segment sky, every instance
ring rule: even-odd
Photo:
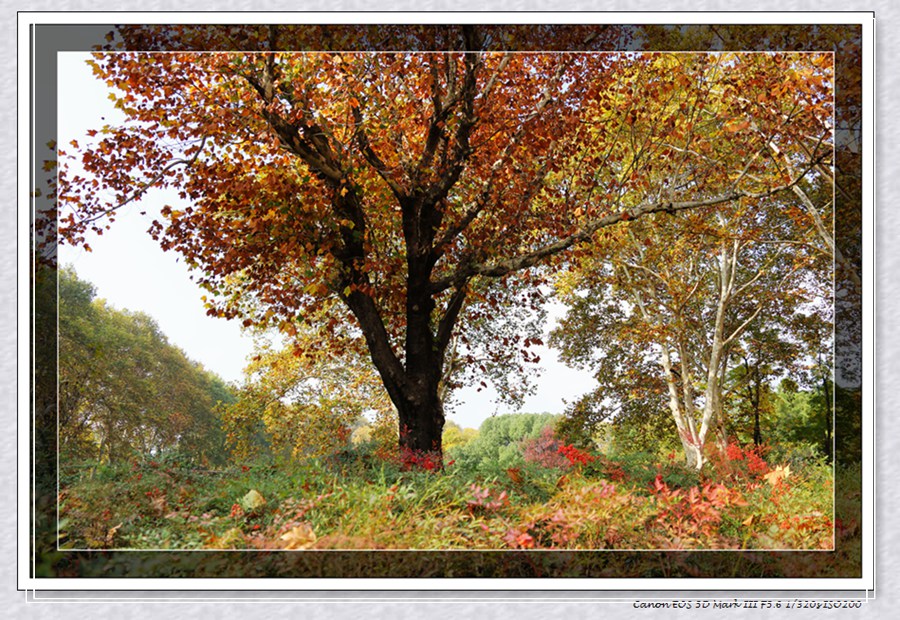
[[[153,317],[171,343],[179,347],[192,359],[229,382],[241,382],[243,369],[253,349],[253,337],[241,329],[239,322],[207,316],[201,297],[205,292],[190,279],[191,273],[176,253],[163,251],[146,231],[165,204],[179,210],[183,202],[173,193],[157,189],[148,192],[140,202],[132,203],[120,211],[111,229],[101,236],[90,234],[86,239],[92,251],[61,244],[59,251],[60,264],[72,266],[80,278],[94,284],[98,296],[116,308],[143,312]],[[87,144],[87,130],[123,121],[124,117],[108,98],[109,91],[105,84],[96,79],[86,61],[90,55],[82,53],[59,53],[58,92],[65,95],[58,105],[58,142],[63,149],[73,139]],[[535,394],[526,399],[520,412],[539,413],[563,413],[565,406],[595,386],[589,373],[569,368],[562,364],[554,351],[545,347],[534,347],[533,352],[540,356],[542,370]],[[459,391],[448,419],[464,427],[476,428],[490,415],[511,412],[494,401],[495,395],[489,389],[479,392],[473,387]],[[548,308],[550,319],[546,328],[548,333],[562,310],[557,306]]]

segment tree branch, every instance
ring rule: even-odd
[[[442,359],[452,336],[453,328],[466,299],[467,291],[467,287],[465,283],[455,290],[449,302],[446,310],[438,325],[436,340],[436,345],[438,349],[438,355]]]
[[[798,183],[809,170],[809,168],[789,183],[761,193],[733,190],[723,195],[707,199],[678,202],[669,202],[659,201],[637,206],[631,209],[608,215],[588,223],[578,231],[555,242],[518,256],[489,263],[463,265],[454,273],[436,281],[431,285],[434,293],[443,291],[475,276],[502,277],[512,272],[531,267],[548,258],[564,251],[577,244],[588,241],[597,231],[623,221],[636,220],[649,214],[663,212],[672,213],[684,210],[713,206],[730,202],[743,198],[755,200],[765,198],[790,189]]]
[[[83,225],[93,222],[121,208],[139,198],[151,187],[163,179],[167,172],[177,166],[182,165],[189,167],[196,161],[203,149],[207,140],[208,136],[204,135],[201,141],[197,151],[190,159],[180,159],[172,161],[167,165],[156,175],[148,181],[143,184],[128,197],[119,203],[100,212],[90,217],[79,221],[78,224]]]

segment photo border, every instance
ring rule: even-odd
[[[634,579],[611,577],[511,579],[500,577],[481,579],[456,578],[420,581],[408,578],[366,579],[349,577],[304,579],[306,583],[295,583],[295,579],[279,577],[276,585],[271,579],[219,578],[206,579],[195,577],[177,584],[151,577],[39,577],[35,566],[31,567],[30,574],[22,575],[23,559],[31,562],[29,551],[37,546],[36,538],[42,526],[33,527],[30,544],[23,544],[21,527],[39,513],[40,493],[33,493],[31,505],[22,501],[23,491],[44,476],[39,458],[29,459],[40,439],[38,432],[22,433],[30,414],[34,430],[41,393],[37,386],[32,394],[20,386],[19,393],[19,500],[20,537],[19,542],[19,587],[30,589],[46,588],[59,590],[118,589],[218,589],[222,588],[277,589],[347,589],[348,581],[356,591],[385,590],[408,591],[410,583],[423,584],[430,590],[490,589],[509,590],[604,590],[609,587],[617,591],[627,590],[688,591],[730,590],[742,585],[752,585],[753,591],[814,590],[831,592],[835,590],[874,590],[874,520],[873,507],[874,475],[873,468],[874,378],[872,366],[864,360],[874,360],[872,332],[874,311],[874,268],[872,238],[874,208],[872,156],[874,152],[872,141],[865,141],[861,175],[863,181],[861,202],[863,215],[862,246],[863,299],[862,382],[863,387],[861,409],[863,423],[861,441],[864,458],[870,466],[863,469],[864,500],[860,522],[862,527],[862,556],[858,575],[828,579],[812,578],[739,579],[681,578],[675,586],[669,579],[645,578]],[[22,98],[46,88],[50,81],[55,91],[55,78],[43,77],[47,67],[40,68],[41,54],[48,52],[39,48],[45,41],[56,47],[52,54],[69,44],[65,36],[95,24],[104,33],[111,28],[99,14],[24,14],[19,17],[19,59],[31,58],[30,70],[26,76],[22,70],[19,77],[20,110],[31,110],[34,118],[43,120],[39,103],[55,105],[56,97],[34,97],[38,100],[22,106]],[[347,24],[362,23],[379,23],[387,17],[391,23],[420,23],[423,18],[432,23],[558,23],[581,24],[587,19],[600,17],[605,24],[618,14],[548,14],[444,13],[428,14],[406,13],[320,14],[308,13],[290,15],[290,22],[314,23],[319,15],[326,15],[330,20]],[[754,24],[787,22],[806,24],[852,24],[859,27],[864,51],[862,73],[864,88],[863,134],[874,137],[871,94],[873,90],[874,67],[872,59],[874,28],[871,14],[833,14],[811,13],[807,14],[751,14]],[[33,208],[40,208],[39,199],[28,197],[30,190],[36,186],[40,158],[36,151],[46,142],[40,132],[54,137],[55,123],[29,123],[28,115],[22,114],[19,120],[19,136],[30,136],[31,152],[21,147],[19,154],[19,205],[32,203]],[[127,15],[129,23],[166,24],[183,22],[200,23],[208,20],[219,24],[276,23],[273,14],[208,14],[131,13],[114,15],[117,19]],[[650,23],[648,19],[662,19],[654,23],[724,24],[733,22],[738,14],[665,14],[639,14],[640,20],[627,19],[635,14],[622,14],[622,23]],[[20,292],[29,287],[28,274],[34,274],[28,250],[32,244],[28,232],[31,222],[22,220],[29,210],[19,208],[19,270]],[[19,370],[21,378],[37,374],[28,350],[23,364],[22,345],[33,340],[39,350],[41,340],[49,335],[38,329],[26,330],[32,338],[20,338]],[[101,564],[108,566],[110,557],[120,554],[140,554],[149,552],[85,552],[92,562],[99,558]],[[19,320],[32,316],[32,296],[19,295]],[[652,551],[639,553],[661,554],[665,557],[713,553],[702,551],[677,552]],[[422,555],[435,552],[405,551],[379,552],[397,554],[399,562],[408,554]],[[828,551],[756,552],[760,554],[807,553],[818,554],[830,552]],[[454,551],[449,553],[490,554],[507,552]],[[535,552],[514,552],[521,557],[532,557]],[[229,555],[242,552],[199,552],[200,553]],[[328,552],[334,554],[350,553],[347,562],[358,552]],[[198,552],[161,552],[168,555]],[[599,551],[571,553],[610,553]],[[28,129],[23,133],[23,119]],[[721,551],[714,553],[749,553]],[[738,27],[748,22],[731,24]],[[779,22],[768,21],[774,16]],[[249,19],[257,16],[264,19]],[[834,21],[825,22],[826,17]]]

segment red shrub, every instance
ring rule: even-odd
[[[564,445],[559,447],[558,452],[564,456],[572,465],[579,464],[583,465],[594,461],[596,457],[578,449],[571,445]]]
[[[538,437],[523,440],[522,445],[524,461],[528,463],[535,463],[547,468],[567,468],[572,464],[559,452],[563,442],[556,438],[552,425],[543,429]]]
[[[709,456],[709,460],[714,469],[722,476],[737,479],[758,477],[769,472],[770,468],[763,457],[767,450],[766,446],[755,446],[743,448],[735,443],[729,443],[723,453],[715,449]]]
[[[726,449],[726,455],[729,461],[736,461],[743,460],[744,457],[743,452],[740,446],[734,443],[729,443]]]
[[[415,451],[408,449],[403,449],[400,456],[402,467],[407,470],[420,469],[431,472],[441,469],[441,459],[438,453]]]

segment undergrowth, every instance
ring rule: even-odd
[[[145,462],[101,467],[71,467],[61,472],[59,539],[63,549],[736,549],[832,549],[835,531],[832,468],[821,461],[804,463],[799,470],[765,461],[765,452],[732,447],[700,473],[684,468],[671,457],[658,462],[650,455],[638,454],[613,458],[559,445],[557,458],[538,456],[516,467],[464,466],[450,461],[442,468],[410,468],[407,463],[346,452],[337,457],[294,463],[252,462],[217,471],[190,469],[176,463]]]

